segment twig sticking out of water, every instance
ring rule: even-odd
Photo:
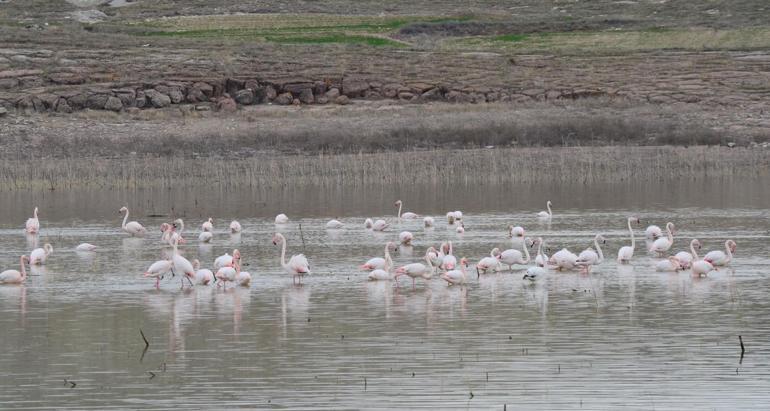
[[[744,357],[745,349],[741,335],[739,335],[739,341],[741,349],[741,355],[740,357],[739,364],[742,364],[742,361]]]
[[[299,223],[299,229],[301,237],[303,252],[306,252],[306,248],[304,236],[301,223]]]
[[[368,378],[364,377],[364,389],[366,392],[367,388],[367,379]]]
[[[141,363],[149,348],[149,343],[144,334],[142,330],[143,329],[139,329],[142,339],[144,340],[145,346],[143,350],[142,354],[140,358],[140,363]]]

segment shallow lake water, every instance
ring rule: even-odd
[[[0,200],[0,269],[18,268],[18,257],[37,244],[51,243],[55,250],[44,267],[34,268],[24,286],[0,286],[0,408],[119,409],[227,409],[240,408],[321,409],[707,409],[765,409],[770,401],[770,210],[770,181],[676,181],[630,185],[621,183],[585,186],[469,187],[307,187],[277,191],[222,192],[203,188],[197,191],[67,192],[3,193]],[[546,238],[552,251],[565,247],[577,252],[591,245],[596,232],[607,236],[606,260],[589,274],[554,272],[534,285],[522,280],[524,269],[484,275],[463,287],[449,287],[437,277],[427,282],[370,282],[357,266],[382,253],[384,244],[406,229],[415,233],[414,247],[400,249],[394,256],[396,266],[420,260],[426,248],[451,239],[457,256],[476,262],[494,247],[511,248],[506,228],[510,223],[525,226],[528,236]],[[617,266],[616,249],[629,243],[625,219],[632,214],[644,220],[638,238],[647,224],[676,223],[674,251],[686,250],[691,238],[700,238],[704,252],[721,248],[728,237],[739,247],[732,265],[698,279],[688,273],[658,273],[652,267],[657,259],[645,253],[640,240],[632,265]],[[159,224],[171,220],[171,208],[187,225],[183,254],[211,269],[215,257],[238,247],[253,278],[250,288],[202,286],[180,288],[179,277],[163,279],[160,290],[141,273],[167,249],[159,242]],[[276,229],[287,235],[289,255],[302,252],[309,257],[313,273],[298,287],[278,266],[279,249],[270,242]],[[120,230],[119,208],[125,204],[150,231],[145,239],[130,238]],[[395,222],[393,203],[399,197],[407,210],[436,217],[436,227],[424,230],[421,220]],[[41,235],[29,239],[21,230],[34,205],[40,206]],[[197,244],[200,222],[214,216],[215,236],[210,246]],[[445,212],[463,210],[467,232],[460,234],[446,224]],[[390,219],[393,228],[376,234],[362,227],[365,217]],[[539,223],[535,217],[548,198],[555,204],[552,224]],[[95,253],[76,253],[73,248],[83,241],[100,246]],[[225,231],[233,217],[245,227],[238,237]],[[336,217],[347,225],[341,230],[325,230],[325,222]],[[289,214],[290,223],[276,227],[272,218],[280,211]],[[145,354],[140,328],[151,344]],[[747,349],[741,361],[740,334]]]

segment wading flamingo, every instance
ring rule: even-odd
[[[340,229],[344,227],[344,224],[336,219],[332,219],[326,223],[326,228],[329,229]]]
[[[20,256],[20,271],[14,270],[12,269],[3,271],[0,275],[0,284],[19,284],[23,283],[26,279],[27,275],[25,266],[29,259],[26,255]]]
[[[212,271],[208,269],[200,269],[200,262],[197,258],[192,261],[193,268],[195,271],[195,283],[202,285],[207,285],[211,284],[214,280],[214,275]]]
[[[372,230],[375,231],[383,231],[389,227],[389,224],[383,220],[382,219],[378,219],[373,223]]]
[[[35,207],[33,213],[33,217],[27,220],[25,226],[25,231],[30,234],[37,234],[39,231],[40,225],[38,217],[38,207]]]
[[[233,234],[239,233],[242,231],[242,227],[240,223],[237,221],[233,220],[230,224],[229,229],[230,227],[230,232]]]
[[[448,212],[446,215],[447,220],[449,225],[453,225],[455,223],[455,219],[454,212]]]
[[[182,219],[176,219],[172,225],[172,230],[170,240],[172,242],[177,241],[181,244],[185,244],[186,240],[183,237],[183,232],[185,227]]]
[[[232,256],[227,253],[216,258],[214,264],[214,268],[218,270],[220,268],[228,266],[231,266],[233,262],[233,256]]]
[[[726,266],[732,261],[733,255],[737,247],[736,242],[732,240],[728,240],[724,243],[725,247],[725,252],[718,250],[708,252],[704,257],[704,259],[710,262],[714,266]]]
[[[385,246],[384,258],[380,257],[376,257],[369,260],[360,267],[362,269],[367,271],[378,270],[389,270],[388,267],[392,267],[392,261],[390,253],[391,250],[395,250],[396,246],[395,242],[387,242]]]
[[[178,272],[183,274],[180,280],[182,289],[184,286],[184,279],[187,279],[191,286],[193,285],[192,279],[195,279],[196,275],[195,271],[191,262],[181,255],[178,250],[179,237],[172,238],[173,244],[173,252],[171,260],[174,273]]]
[[[364,223],[366,229],[373,229],[374,222],[373,221],[371,218],[366,218],[365,222]]]
[[[461,234],[465,233],[464,222],[460,222],[460,225],[456,228],[456,232],[459,234]]]
[[[496,271],[500,271],[500,259],[499,261],[500,252],[499,248],[493,248],[490,253],[490,256],[485,257],[480,260],[476,265],[477,277],[482,273],[486,274],[489,270]]]
[[[198,240],[201,242],[205,243],[209,243],[213,237],[213,233],[209,231],[202,231],[199,235]]]
[[[411,245],[414,238],[413,234],[408,231],[404,231],[399,234],[399,240],[401,244],[406,245]]]
[[[155,285],[156,289],[159,289],[159,283],[163,276],[172,272],[173,264],[171,260],[160,260],[150,265],[150,266],[144,273],[144,277],[152,277],[156,278],[156,283]]]
[[[251,276],[249,272],[241,271],[241,255],[239,250],[234,250],[233,258],[234,262],[233,262],[235,270],[236,270],[235,281],[236,284],[243,287],[249,287],[251,280]]]
[[[535,242],[538,244],[537,254],[535,258],[535,264],[539,267],[546,267],[548,261],[548,257],[546,254],[546,248],[544,240],[540,237],[538,237]]]
[[[275,233],[272,240],[274,245],[280,245],[282,246],[280,263],[283,269],[288,273],[292,275],[293,282],[298,279],[300,284],[303,277],[306,275],[311,273],[308,260],[303,254],[293,255],[287,264],[285,261],[286,245],[285,237],[280,233]]]
[[[705,276],[711,271],[715,270],[715,268],[712,263],[712,262],[706,259],[698,260],[696,255],[694,260],[691,264],[691,270],[693,276]]]
[[[38,248],[32,251],[29,258],[31,265],[44,265],[48,256],[53,252],[53,248],[50,244],[46,243],[43,248]]]
[[[444,256],[443,249],[443,245],[439,248],[442,248],[442,251],[437,251],[434,247],[430,246],[426,252],[426,254],[431,260],[431,264],[435,267],[439,267],[443,261]]]
[[[404,219],[414,219],[419,217],[418,215],[412,212],[403,212],[402,214],[402,201],[398,199],[395,203],[395,206],[398,207],[398,214],[397,214],[399,221],[403,218]]]
[[[536,263],[536,265],[529,267],[523,277],[526,280],[535,281],[546,276],[548,271],[545,267],[540,265]],[[543,261],[547,261],[547,257],[542,251],[545,246],[545,242],[540,238],[537,239],[538,247],[538,255]]]
[[[620,264],[629,263],[633,257],[635,249],[635,239],[633,230],[632,223],[641,224],[640,220],[636,217],[629,217],[627,220],[631,241],[631,245],[621,247],[618,251],[617,258],[617,262]]]
[[[646,228],[645,233],[645,237],[650,240],[657,240],[657,239],[662,237],[662,231],[660,227],[656,225],[651,225]]]
[[[447,271],[452,270],[456,267],[457,261],[456,257],[453,254],[453,246],[451,241],[442,244],[441,248],[444,255],[440,267],[442,270]]]
[[[673,232],[675,228],[674,224],[669,221],[666,225],[667,237],[663,238],[659,238],[655,240],[650,248],[650,252],[655,252],[660,256],[664,256],[667,251],[669,250],[673,243]]]
[[[592,266],[600,264],[604,260],[604,256],[600,244],[606,244],[606,239],[600,234],[596,234],[594,241],[595,250],[590,247],[580,253],[576,262],[586,273],[590,272]]]
[[[281,213],[282,214],[278,214],[275,218],[275,224],[285,224],[289,222],[289,219],[285,214]]]
[[[132,236],[142,236],[146,233],[146,229],[138,222],[134,221],[127,222],[129,215],[129,209],[124,206],[118,211],[121,213],[125,213],[125,215],[122,224],[122,229],[126,232]]]
[[[498,257],[500,262],[501,263],[509,266],[509,270],[513,271],[512,270],[512,265],[527,265],[530,261],[530,256],[527,245],[526,238],[522,243],[523,252],[515,249],[508,249],[503,251]]]
[[[467,275],[466,268],[468,264],[467,258],[462,258],[460,261],[460,270],[453,270],[443,273],[440,277],[448,283],[448,286],[455,285],[462,285],[467,283]]]
[[[427,216],[423,218],[424,227],[428,228],[429,227],[433,227],[434,225],[434,221],[433,217]]]
[[[682,269],[689,269],[693,261],[697,259],[697,253],[696,249],[699,250],[701,249],[701,244],[698,239],[692,239],[690,245],[690,252],[683,251],[679,252],[675,255],[679,261]]]
[[[367,277],[369,281],[384,281],[393,279],[390,272],[393,266],[393,263],[389,253],[391,247],[395,248],[395,243],[391,242],[387,242],[385,250],[385,262],[383,268],[375,269],[369,273]]]
[[[205,232],[209,232],[213,231],[213,220],[210,216],[208,219],[208,220],[201,225],[201,230]]]
[[[563,248],[562,250],[558,251],[551,256],[549,260],[548,264],[552,266],[558,270],[570,270],[575,268],[577,262],[578,256],[567,249]]]
[[[537,215],[538,218],[542,220],[548,220],[552,219],[553,214],[551,209],[552,203],[549,199],[546,204],[547,206],[547,211],[540,211]]]
[[[523,227],[519,226],[517,226],[509,225],[508,230],[509,228],[509,238],[514,239],[523,239],[525,235],[525,231]]]
[[[677,257],[673,256],[666,259],[659,261],[655,264],[655,270],[662,272],[676,272],[682,269],[680,260]]]
[[[222,286],[226,288],[227,282],[235,282],[237,275],[237,271],[233,260],[232,264],[222,267],[218,269],[215,275],[216,281],[217,286]]]
[[[427,266],[421,263],[413,263],[398,268],[395,273],[394,280],[397,286],[399,285],[398,278],[402,276],[408,276],[412,278],[413,284],[413,289],[415,286],[415,279],[419,277],[423,278],[425,280],[431,280],[434,270],[434,268],[426,252],[425,261],[427,262]]]
[[[98,247],[94,245],[87,243],[83,243],[78,245],[75,249],[77,251],[85,252],[92,251],[96,250]]]

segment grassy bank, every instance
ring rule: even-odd
[[[453,184],[564,183],[582,184],[629,181],[650,181],[678,178],[766,177],[770,171],[770,152],[766,150],[712,147],[575,147],[571,148],[515,148],[459,150],[443,149],[426,151],[392,152],[365,154],[313,155],[302,156],[261,153],[242,159],[205,157],[191,158],[173,157],[165,158],[136,156],[128,159],[51,159],[46,161],[0,160],[0,187],[3,191],[24,190],[64,190],[78,188],[176,188],[209,186],[221,189],[314,185],[374,185],[410,182],[417,184]]]

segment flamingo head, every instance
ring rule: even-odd
[[[735,241],[731,240],[728,241],[731,252],[734,253],[737,249],[737,245]]]
[[[119,213],[123,213],[129,210],[125,206],[123,207],[119,210]]]
[[[25,255],[24,254],[21,258],[24,263],[29,263],[30,259],[29,256]]]
[[[693,241],[693,246],[698,249],[701,249],[702,246],[699,240],[695,239]]]
[[[635,218],[631,221],[635,221],[636,224],[640,226],[642,225],[642,221],[637,217],[638,218]]]
[[[232,259],[235,261],[239,261],[241,257],[241,254],[239,250],[237,249],[236,248],[233,252]]]
[[[391,251],[396,251],[398,248],[395,242],[390,241],[390,242],[387,243],[387,248]]]
[[[394,206],[398,207],[402,205],[402,201],[401,200],[397,200],[394,204]]]
[[[460,265],[466,267],[468,266],[468,262],[467,258],[463,257],[460,261]]]
[[[606,240],[603,236],[603,234],[602,236],[601,234],[597,236],[597,239],[600,240],[601,244],[606,244]]]
[[[496,247],[491,250],[491,255],[498,257],[498,259],[500,258],[501,254],[500,249]],[[465,259],[464,257],[463,259]]]
[[[170,227],[171,226],[167,223],[162,223],[160,226],[160,231],[163,233],[165,233]]]
[[[282,239],[277,233],[273,236],[272,241],[274,245],[278,245],[282,243]]]

